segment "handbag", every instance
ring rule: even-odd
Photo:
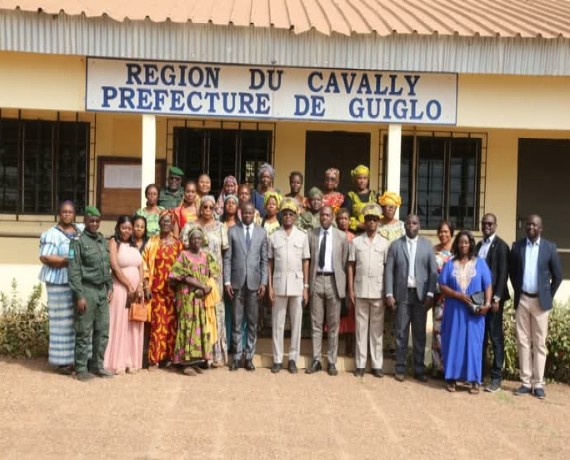
[[[129,308],[129,320],[139,322],[147,322],[148,313],[147,308],[144,302],[131,302]]]
[[[485,303],[485,293],[481,291],[473,293],[470,297],[470,304],[467,304],[466,306],[469,312],[475,315],[479,313]]]

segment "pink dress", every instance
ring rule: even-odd
[[[128,294],[127,288],[113,276],[113,295],[110,305],[109,340],[104,359],[104,367],[113,372],[121,372],[127,369],[142,369],[144,322],[128,321],[128,310],[126,306]],[[141,282],[139,269],[142,263],[142,258],[137,248],[131,246],[127,243],[121,243],[118,248],[117,259],[118,264],[123,273],[134,287],[138,286]]]

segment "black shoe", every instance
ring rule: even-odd
[[[542,388],[535,388],[533,391],[533,395],[540,400],[545,399],[546,395],[544,389]]]
[[[405,378],[405,376],[404,374],[396,373],[395,375],[395,379],[399,382],[404,382]]]
[[[328,364],[327,371],[328,375],[332,376],[336,376],[338,373],[335,364],[330,363],[332,364]]]
[[[379,378],[383,378],[384,375],[382,369],[372,369],[371,372],[373,376]]]
[[[254,371],[255,369],[255,367],[251,359],[246,359],[245,362],[245,369],[248,371]]]
[[[229,370],[232,371],[237,371],[240,366],[239,365],[239,361],[234,359],[231,363],[229,367]]]
[[[298,370],[296,364],[294,360],[289,360],[288,363],[288,371],[292,374],[297,374],[298,372]]]
[[[364,375],[364,368],[356,368],[354,371],[354,376],[357,377],[363,377]]]
[[[523,385],[522,384],[519,388],[514,391],[514,394],[515,396],[532,395],[533,393],[532,389]]]
[[[322,370],[322,366],[320,362],[321,361],[314,360],[313,361],[310,367],[306,368],[305,371],[306,374],[312,374],[318,372]]]
[[[274,363],[271,369],[271,372],[275,374],[280,372],[282,368],[282,364],[280,363]]]
[[[100,370],[93,371],[93,374],[99,377],[104,378],[113,378],[114,376],[114,374],[112,372],[108,371],[105,369],[98,369]]]
[[[501,381],[498,381],[492,380],[489,385],[485,387],[485,392],[495,393],[501,389]]]
[[[76,374],[77,381],[78,380],[83,382],[87,382],[93,380],[95,377],[92,373],[88,372],[80,372]]]
[[[428,377],[424,374],[418,374],[414,376],[414,379],[418,381],[423,383],[427,383],[428,381]]]

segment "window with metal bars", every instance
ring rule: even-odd
[[[247,183],[257,186],[257,174],[260,163],[270,161],[272,149],[272,131],[266,130],[248,130],[178,127],[174,127],[173,132],[174,141],[173,162],[184,171],[186,178],[197,179],[200,174],[207,173],[212,179],[212,191],[217,194],[221,190],[224,178],[229,175],[235,176],[240,183]]]
[[[412,212],[419,216],[422,227],[426,229],[436,229],[442,219],[447,219],[457,228],[474,230],[478,228],[483,183],[481,171],[483,164],[483,136],[449,137],[423,135],[419,134],[414,136],[403,135],[401,151],[400,192],[402,199],[400,214],[402,218]],[[383,171],[386,171],[387,153],[387,137],[384,137],[383,162]],[[383,178],[384,190],[386,186],[386,174]]]
[[[75,203],[78,215],[84,211],[87,195],[87,186],[90,124],[86,122],[13,119],[0,119],[0,212],[10,214],[24,214],[55,215],[60,201],[71,200]]]

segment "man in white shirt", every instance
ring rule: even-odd
[[[282,219],[282,226],[272,234],[269,240],[269,249],[268,253],[269,263],[269,297],[273,305],[272,312],[273,363],[272,373],[277,373],[282,369],[284,328],[287,310],[289,310],[291,326],[291,341],[289,354],[288,367],[289,372],[295,375],[298,371],[296,364],[300,349],[302,314],[302,306],[308,302],[308,292],[309,264],[310,254],[307,234],[294,226],[298,213],[297,201],[293,198],[284,198],[281,202],[279,207]]]
[[[322,370],[321,358],[323,323],[326,315],[326,320],[328,328],[328,350],[327,357],[328,363],[327,372],[332,376],[337,376],[336,362],[338,350],[338,331],[340,319],[341,298],[345,298],[346,290],[346,266],[348,258],[348,241],[345,234],[332,226],[334,215],[331,206],[324,206],[320,211],[320,222],[321,226],[308,232],[310,253],[311,253],[310,270],[310,291],[312,331],[313,361],[310,367],[305,370],[308,375]]]

